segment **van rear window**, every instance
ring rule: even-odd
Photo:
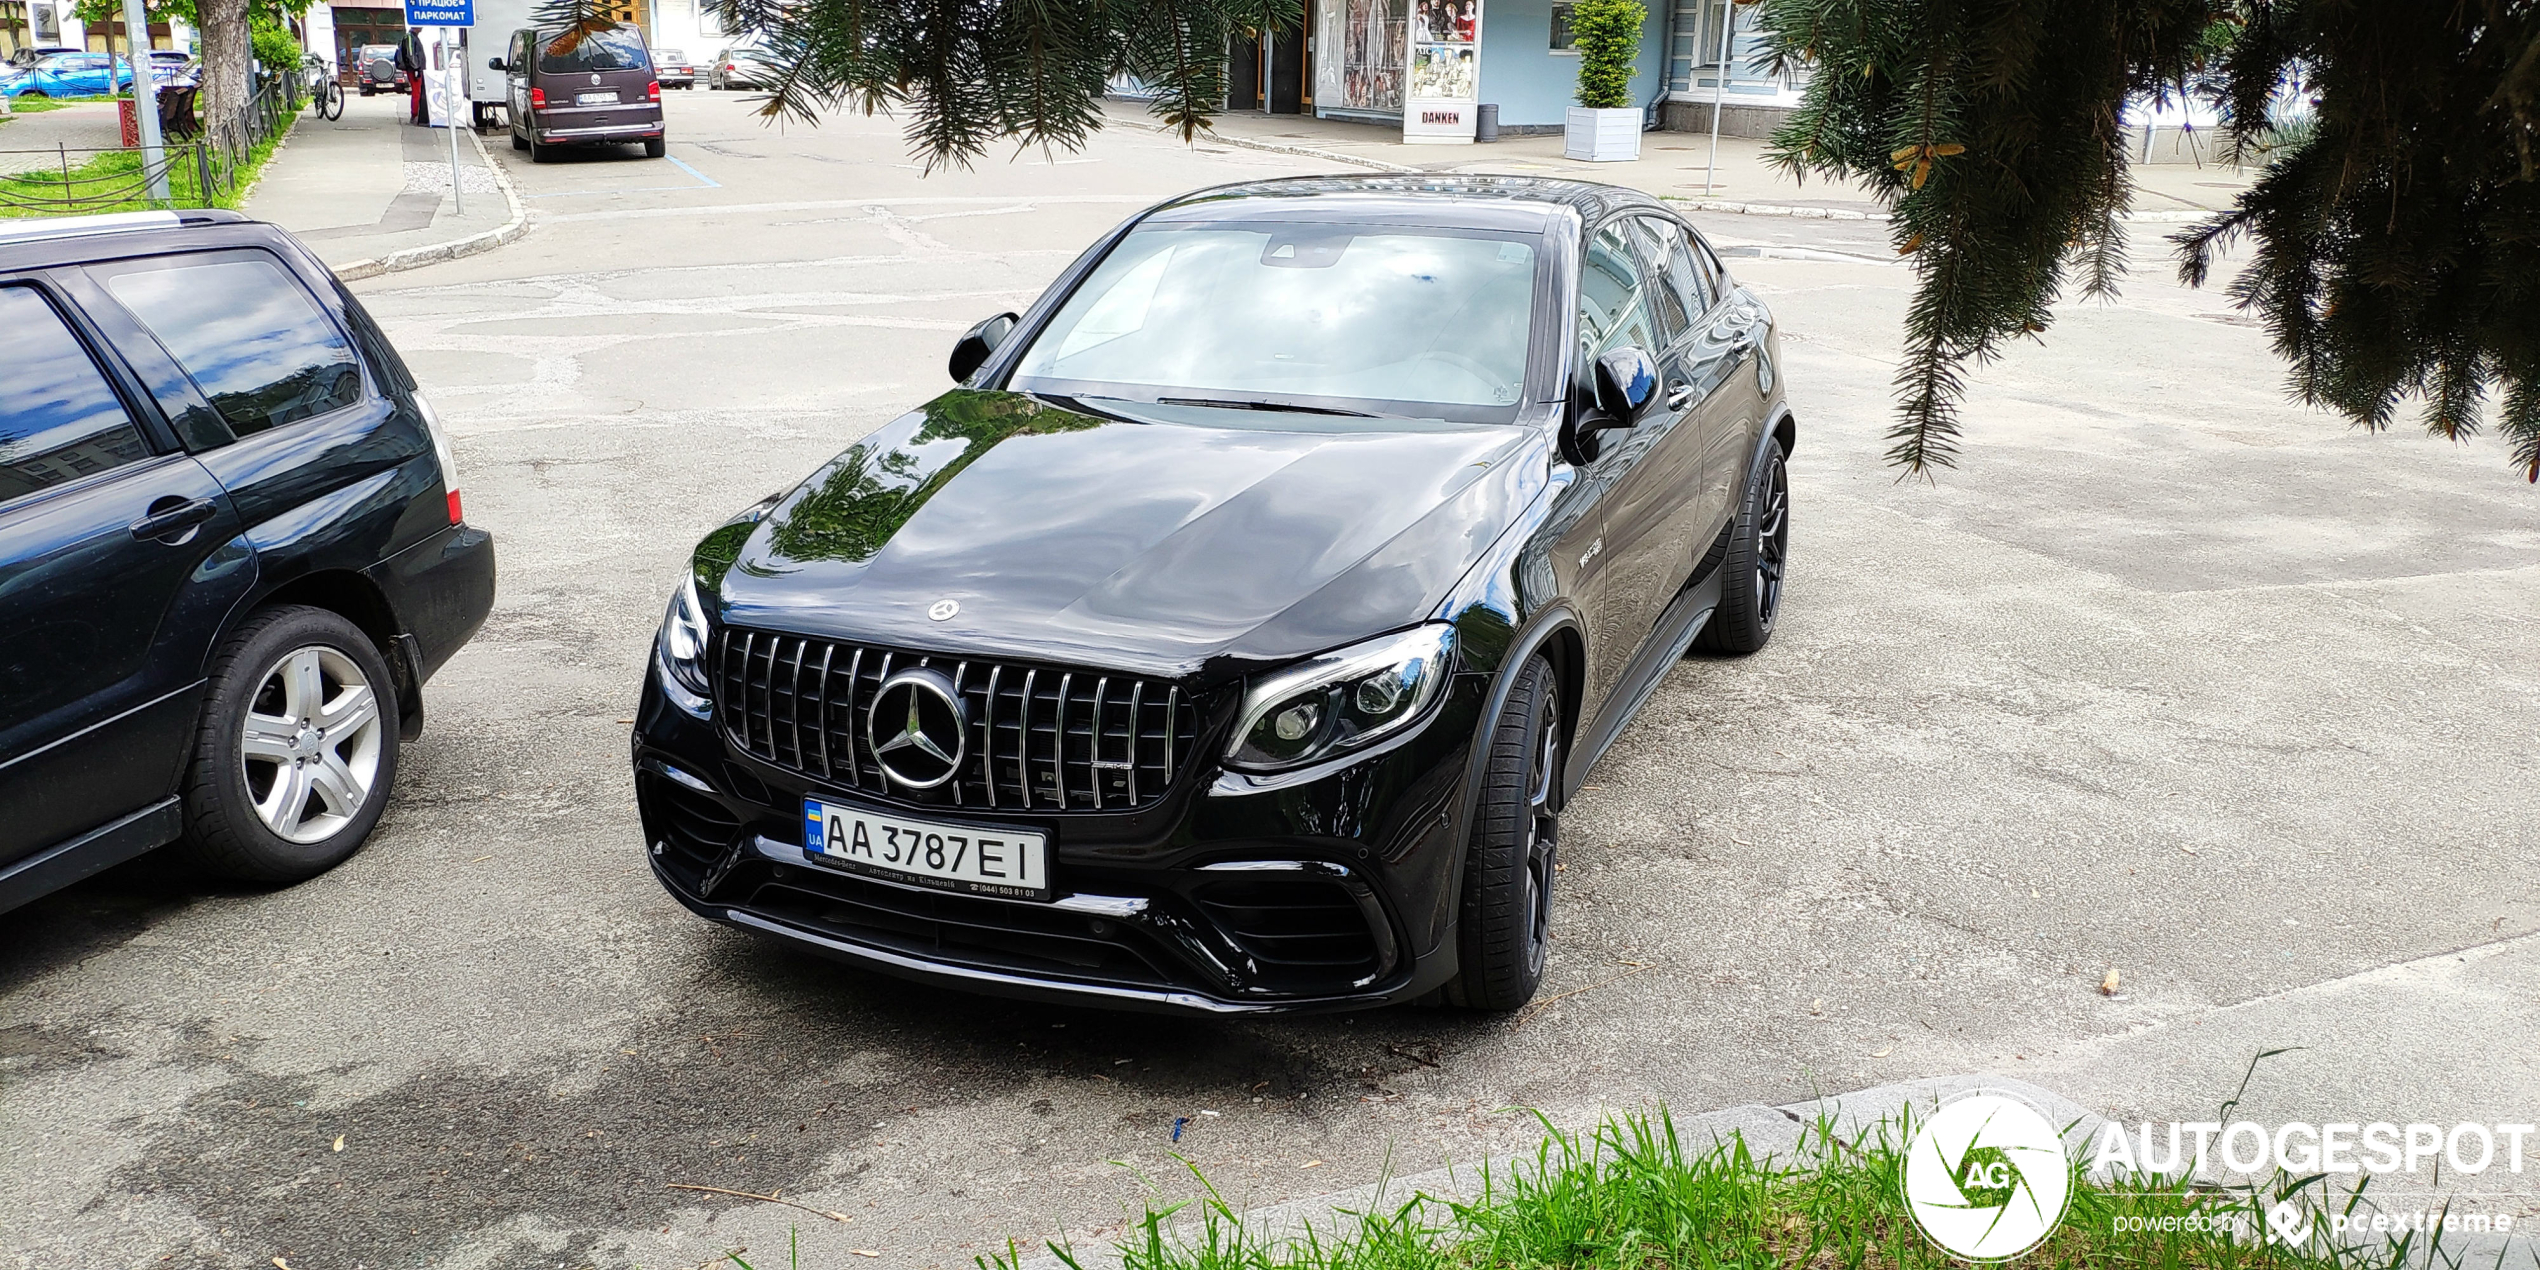
[[[571,73],[645,69],[648,65],[645,47],[640,33],[630,28],[621,28],[591,32],[566,31],[550,36],[544,35],[538,66],[541,73]]]

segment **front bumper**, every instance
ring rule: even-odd
[[[677,708],[649,672],[632,747],[637,794],[650,862],[662,885],[693,913],[883,973],[996,995],[1134,1010],[1205,1015],[1344,1010],[1401,1002],[1431,992],[1454,974],[1452,925],[1467,759],[1486,679],[1460,675],[1439,712],[1421,731],[1345,766],[1278,783],[1250,780],[1195,761],[1165,798],[1138,812],[1021,813],[913,807],[820,782],[727,745],[715,724]],[[803,850],[801,803],[805,795],[907,815],[1038,830],[1051,839],[1052,901],[1032,902],[953,893],[842,870]]]

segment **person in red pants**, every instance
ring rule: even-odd
[[[424,62],[419,34],[410,30],[399,43],[396,63],[399,68],[407,72],[410,91],[410,122],[418,126],[428,125],[428,110],[425,97]]]

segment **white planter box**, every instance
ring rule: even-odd
[[[1567,158],[1597,162],[1630,161],[1640,157],[1643,111],[1633,107],[1602,109],[1572,107],[1567,109],[1565,120],[1565,154]]]

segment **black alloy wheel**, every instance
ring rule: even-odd
[[[1778,439],[1768,441],[1745,494],[1726,560],[1720,565],[1724,572],[1720,605],[1693,644],[1695,651],[1736,655],[1750,654],[1762,648],[1772,635],[1784,590],[1790,538],[1790,497],[1785,454]]]
[[[1540,985],[1548,953],[1552,893],[1557,862],[1558,823],[1552,805],[1561,741],[1559,694],[1548,658],[1536,653],[1522,669],[1491,731],[1483,786],[1465,866],[1458,931],[1459,975],[1443,990],[1446,1001],[1469,1008],[1504,1012],[1525,1005]]]

